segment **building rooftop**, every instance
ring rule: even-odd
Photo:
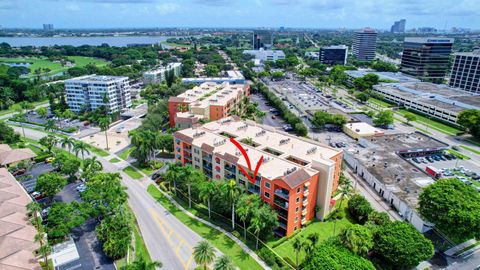
[[[31,202],[31,198],[24,190],[13,176],[4,168],[0,168],[0,269],[15,269],[20,270],[25,269],[41,269],[33,252],[40,247],[34,240],[36,234],[36,230],[28,220],[26,214],[26,205]]]
[[[242,90],[243,92],[244,84],[232,84],[226,83],[218,84],[211,82],[207,82],[188,90],[181,94],[176,97],[178,98],[182,98],[183,102],[190,103],[192,107],[199,107],[203,108],[207,107],[211,105],[220,105],[224,106],[233,98],[237,97]]]
[[[5,166],[14,163],[33,158],[37,156],[32,150],[28,148],[16,149],[12,149],[6,144],[1,144],[0,147],[0,166]]]
[[[124,76],[113,76],[99,75],[93,74],[91,75],[87,75],[66,80],[64,81],[67,83],[71,82],[72,83],[78,82],[91,83],[100,83],[98,82],[104,83],[115,82],[121,80],[128,79],[128,77]]]
[[[480,57],[480,50],[474,50],[476,51],[468,52],[460,52],[454,53],[454,55],[465,56]]]
[[[404,41],[406,42],[417,43],[441,43],[439,44],[445,43],[449,43],[453,44],[454,40],[454,38],[436,37],[405,37]]]
[[[437,107],[450,110],[450,111],[459,112],[468,109],[480,109],[480,95],[447,86],[424,82],[413,82],[409,83],[386,83],[374,86],[374,87],[397,95],[401,95],[408,99],[413,99],[431,104]]]
[[[268,50],[260,49],[258,50],[245,50],[244,49],[243,54],[249,54],[257,56],[255,57],[262,56],[270,55],[277,56],[281,56],[285,57],[285,53],[281,50]]]
[[[261,125],[251,121],[241,121],[234,117],[228,117],[217,121],[207,123],[199,127],[177,131],[177,133],[192,139],[191,144],[201,148],[207,145],[214,148],[213,152],[220,155],[227,156],[226,160],[232,160],[232,162],[237,162],[244,167],[248,168],[246,161],[236,147],[230,142],[228,137],[234,137],[236,141],[242,144],[249,156],[253,167],[257,162],[263,155],[264,161],[258,173],[262,176],[271,179],[282,178],[287,175],[303,168],[311,176],[317,172],[310,167],[314,160],[327,160],[341,153],[340,151],[307,139],[296,137],[284,132],[278,131],[270,127]],[[297,162],[290,161],[295,159]]]
[[[344,127],[352,132],[357,134],[361,136],[366,136],[374,134],[378,134],[379,135],[384,133],[384,132],[374,127],[367,123],[363,122],[358,122],[356,123],[346,123]]]
[[[242,83],[246,80],[245,79],[243,75],[240,71],[230,70],[231,71],[227,71],[227,76],[225,77],[208,77],[188,78],[182,78],[182,83],[198,83],[203,84],[201,83],[211,82],[219,84],[227,82],[232,83]]]
[[[348,49],[348,46],[344,45],[331,45],[329,46],[323,46],[320,48],[325,49]]]
[[[407,134],[386,135],[379,137],[374,136],[359,138],[359,146],[354,146],[347,150],[349,154],[353,155],[377,180],[381,182],[398,197],[407,203],[413,209],[417,208],[418,198],[422,189],[425,185],[433,182],[432,178],[409,162],[399,156],[399,153],[406,153],[413,150],[418,151],[422,149],[448,149],[447,145],[435,139],[418,132]]]
[[[162,73],[163,73],[167,70],[173,69],[182,65],[181,63],[169,63],[168,65],[164,67],[160,67],[154,70],[147,71],[143,74],[148,75],[156,75]]]
[[[398,73],[392,72],[380,72],[365,70],[348,70],[344,72],[350,76],[354,78],[357,78],[362,77],[368,74],[374,74],[378,76],[380,80],[386,80],[394,82],[419,82],[421,81],[413,77],[402,74],[404,73],[396,72]]]

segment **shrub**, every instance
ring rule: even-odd
[[[272,266],[276,263],[275,256],[268,248],[262,248],[258,253],[258,255],[267,265]]]
[[[236,230],[232,232],[232,235],[238,238],[241,238],[241,234],[237,231]]]
[[[367,221],[369,214],[373,212],[374,211],[370,204],[363,196],[357,194],[352,196],[348,203],[348,210],[352,217],[356,219],[358,223],[363,224]]]

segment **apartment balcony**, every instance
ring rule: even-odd
[[[225,173],[225,179],[236,179],[236,175],[234,174],[229,173]]]
[[[281,189],[276,189],[274,192],[275,196],[277,196],[284,199],[288,201],[289,199],[289,192],[285,190]]]
[[[279,226],[277,226],[286,230],[287,228],[287,224],[281,221],[279,221]]]
[[[279,209],[277,211],[278,218],[279,217],[285,220],[288,220],[288,214]]]
[[[226,165],[224,166],[225,170],[226,170],[234,174],[236,173],[236,170],[235,166],[231,165]]]
[[[286,229],[285,229],[278,227],[273,230],[274,234],[280,237],[285,237],[286,235]]]
[[[301,221],[301,225],[307,224],[305,223],[307,222],[306,218],[302,218]]]
[[[182,148],[185,149],[183,150],[191,154],[192,150],[191,152],[191,147],[186,147]]]
[[[308,189],[304,189],[303,196],[305,196],[305,197],[309,195],[309,190]]]
[[[212,157],[210,156],[203,156],[202,159],[206,161],[211,163],[212,161]]]
[[[286,202],[283,200],[281,200],[277,198],[274,199],[274,204],[279,207],[288,211],[288,206],[289,206],[288,202]]]
[[[210,164],[205,164],[204,163],[203,168],[211,172],[212,170],[212,165]]]
[[[308,212],[307,208],[305,207],[302,208],[302,213],[301,211],[302,215],[306,215]]]
[[[302,202],[303,207],[304,206],[307,206],[308,204],[308,200],[306,199],[305,198]]]
[[[249,185],[248,190],[248,191],[252,193],[257,194],[259,195],[260,193],[260,189],[258,187],[252,186]]]

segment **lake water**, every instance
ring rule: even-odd
[[[163,36],[130,36],[126,37],[0,37],[0,43],[5,42],[14,47],[23,46],[42,46],[65,45],[79,46],[86,45],[90,45],[97,46],[105,43],[111,46],[123,47],[129,44],[156,44],[166,40],[171,37]]]

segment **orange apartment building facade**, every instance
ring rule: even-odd
[[[233,84],[225,83],[219,84],[212,82],[207,82],[186,91],[178,96],[169,98],[169,117],[170,127],[175,127],[181,129],[190,127],[200,122],[200,120],[213,121],[229,116],[238,110],[243,109],[240,105],[244,97],[250,96],[250,86],[246,84]]]
[[[188,164],[202,171],[210,178],[216,180],[233,179],[239,184],[244,185],[249,192],[257,194],[277,211],[280,226],[274,230],[278,236],[289,236],[313,218],[322,219],[329,214],[331,206],[331,196],[337,187],[341,169],[342,155],[341,150],[331,148],[314,141],[297,137],[251,121],[242,121],[235,117],[228,117],[223,119],[205,124],[201,126],[181,130],[174,133],[175,160],[185,165]],[[262,155],[264,159],[253,185],[237,168],[241,166],[248,171],[248,166],[243,156],[229,138],[234,138],[244,147],[247,152],[253,168]],[[315,212],[317,206],[319,211]]]

